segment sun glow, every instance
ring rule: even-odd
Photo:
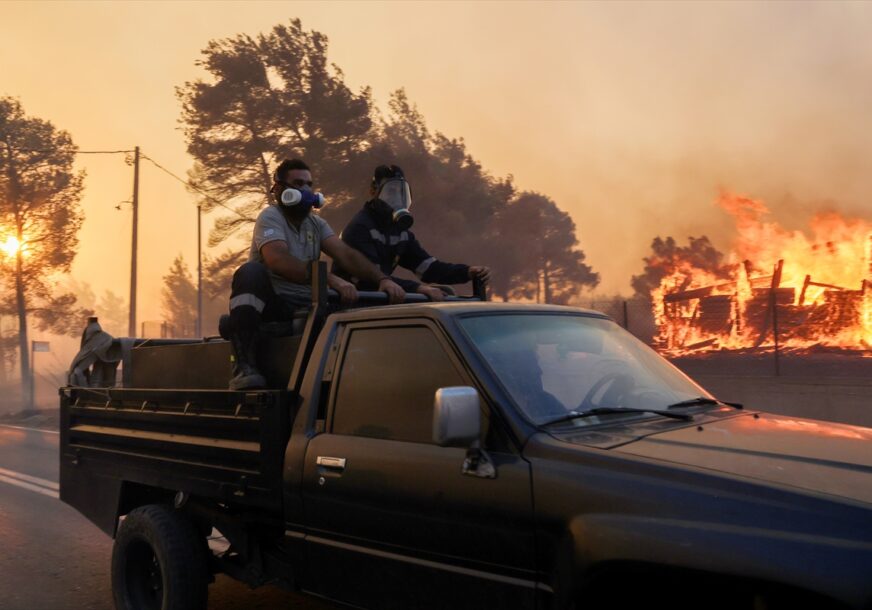
[[[22,243],[15,236],[9,236],[4,242],[0,242],[0,250],[7,256],[11,258],[15,257],[20,249],[22,249]]]

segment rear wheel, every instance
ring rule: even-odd
[[[112,558],[112,583],[116,610],[202,610],[206,608],[208,580],[207,561],[202,540],[193,524],[183,513],[162,505],[149,505],[133,510],[120,525],[114,544]]]

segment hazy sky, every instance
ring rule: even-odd
[[[726,216],[712,204],[720,187],[763,198],[787,227],[802,227],[813,210],[828,208],[872,220],[872,3],[538,3],[510,2],[462,3],[53,2],[1,2],[0,7],[0,95],[18,96],[28,114],[47,119],[70,132],[81,149],[124,149],[136,146],[181,177],[191,165],[178,124],[179,110],[174,87],[205,75],[194,63],[209,40],[244,33],[254,35],[295,16],[330,38],[330,55],[354,90],[371,84],[376,102],[383,107],[391,91],[404,86],[434,131],[464,137],[472,154],[497,176],[512,174],[518,187],[547,193],[573,216],[589,263],[603,276],[599,293],[629,292],[629,282],[655,235],[710,235],[722,247],[731,238]],[[92,284],[98,294],[107,289],[128,296],[131,208],[113,209],[131,195],[132,172],[120,156],[79,158],[88,174],[84,204],[86,219],[73,275]],[[180,185],[148,164],[142,165],[139,320],[160,318],[160,279],[179,252],[194,266],[196,233],[194,199]],[[451,244],[427,244],[437,254],[451,260]]]

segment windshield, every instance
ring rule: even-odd
[[[469,317],[460,319],[460,324],[519,408],[536,424],[542,424],[564,415],[600,408],[620,407],[643,409],[662,409],[681,401],[710,395],[655,352],[610,320],[584,316],[552,314],[512,314]],[[580,424],[596,423],[597,417],[575,420]]]

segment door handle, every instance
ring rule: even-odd
[[[316,457],[316,464],[321,467],[342,471],[344,471],[346,464],[346,459],[344,458],[321,456]]]

